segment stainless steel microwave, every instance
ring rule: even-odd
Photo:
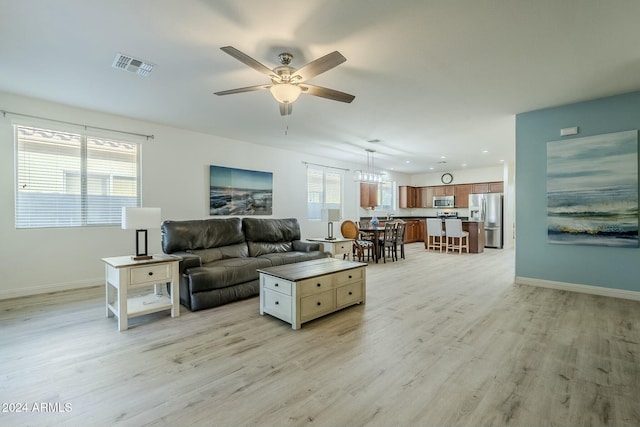
[[[434,196],[433,199],[433,208],[453,208],[454,206],[454,196]]]

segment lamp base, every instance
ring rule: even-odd
[[[136,256],[131,256],[131,259],[135,261],[148,260],[153,259],[153,256],[151,255],[140,255]]]
[[[335,240],[338,238],[334,237],[325,237],[325,240]]]

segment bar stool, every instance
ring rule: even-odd
[[[427,224],[427,238],[425,242],[425,246],[428,251],[430,249],[442,251],[444,243],[443,240],[445,233],[442,227],[442,221],[437,218],[429,218],[426,220]]]
[[[446,252],[448,253],[450,248],[453,251],[457,250],[461,255],[463,247],[469,254],[468,245],[468,241],[469,233],[462,230],[462,221],[459,219],[449,219],[445,219],[446,248]],[[457,244],[455,243],[457,238]]]

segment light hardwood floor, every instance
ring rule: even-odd
[[[488,250],[479,255],[427,253],[420,243],[407,246],[407,259],[367,267],[367,302],[307,323],[298,332],[276,318],[258,315],[258,297],[209,310],[192,313],[183,308],[179,319],[162,312],[132,320],[130,330],[118,333],[115,319],[105,318],[103,287],[0,301],[0,394],[2,403],[27,403],[27,413],[0,413],[0,426],[47,425],[92,426],[132,425],[183,426],[505,426],[639,426],[640,418],[640,302],[514,285],[513,250]],[[43,403],[56,412],[33,412],[33,405]]]

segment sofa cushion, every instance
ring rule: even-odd
[[[248,248],[246,243],[240,243],[232,245],[214,248],[190,250],[188,252],[200,257],[202,264],[206,264],[220,260],[232,258],[240,258],[249,256]]]
[[[187,270],[190,292],[192,293],[222,288],[258,279],[260,274],[255,269],[271,266],[271,261],[264,258],[249,258],[233,258],[217,261],[198,267]]]
[[[277,243],[261,242],[252,242],[247,242],[249,254],[249,256],[254,257],[259,256],[264,254],[275,253],[292,252],[292,242],[281,242]]]
[[[300,239],[300,229],[298,221],[294,218],[282,219],[243,218],[242,224],[245,235],[246,241],[275,243],[282,242],[289,242]]]
[[[256,258],[259,259],[268,259],[274,267],[276,266],[294,263],[315,259],[328,257],[326,253],[320,251],[304,252],[300,252],[292,251],[294,252],[270,253],[261,255]]]
[[[169,254],[179,251],[214,248],[236,244],[244,242],[245,238],[242,229],[242,221],[238,218],[228,218],[224,219],[217,219],[174,221],[168,220],[163,222],[161,226],[163,252]]]

